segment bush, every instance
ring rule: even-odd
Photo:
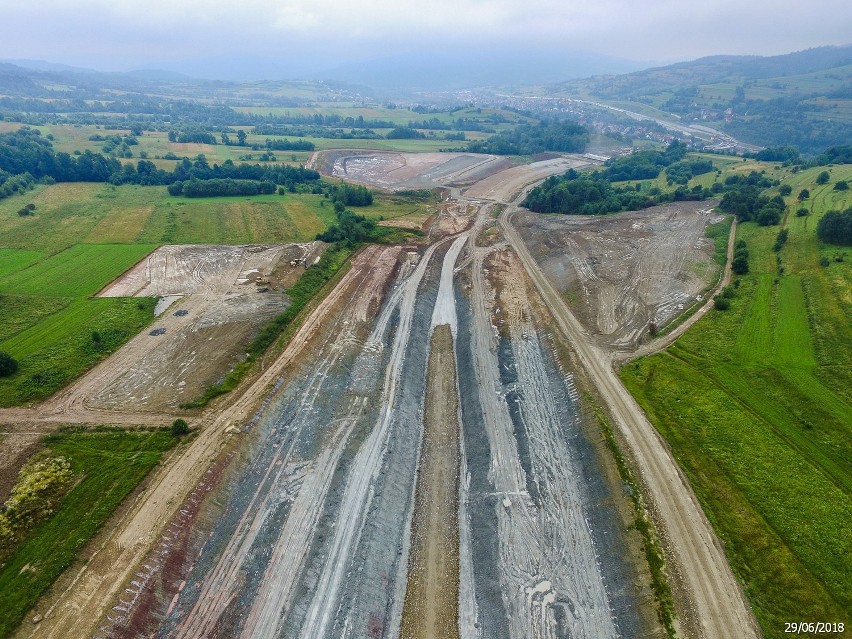
[[[842,212],[836,211],[829,211],[821,218],[817,225],[817,236],[823,242],[840,245],[852,245],[852,207],[851,207]]]
[[[171,426],[171,434],[175,437],[180,437],[189,433],[189,428],[187,423],[183,418],[179,418],[174,420]]]
[[[0,377],[10,376],[17,372],[19,367],[18,363],[12,356],[5,352],[0,351]]]
[[[30,462],[21,469],[18,480],[0,514],[0,538],[2,550],[0,556],[4,555],[18,537],[36,523],[51,514],[61,493],[72,477],[70,462],[65,457],[55,457]]]
[[[739,255],[734,258],[732,262],[732,271],[739,275],[743,275],[748,273],[749,269],[747,258],[743,255]]]
[[[848,182],[844,180],[839,180],[839,181],[835,183],[833,189],[837,191],[843,191],[848,190]]]
[[[724,311],[730,309],[730,302],[728,298],[721,295],[716,295],[714,298],[714,306],[716,310]]]
[[[799,208],[796,212],[796,216],[799,217],[804,217],[810,214],[807,208],[803,207]]]
[[[830,175],[828,171],[823,171],[816,177],[816,184],[823,185],[829,183]]]
[[[788,237],[788,229],[784,228],[778,234],[772,249],[776,252],[779,252],[787,241]]]

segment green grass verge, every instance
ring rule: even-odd
[[[109,517],[120,503],[156,465],[177,440],[166,431],[144,432],[106,432],[64,433],[50,435],[44,439],[44,446],[53,454],[69,458],[74,475],[72,488],[61,500],[54,515],[33,527],[0,567],[0,636],[9,636],[38,598],[75,559],[79,551]]]
[[[705,230],[705,236],[714,241],[714,260],[720,266],[724,267],[727,260],[727,248],[732,222],[732,218],[729,216],[724,220],[707,226]]]
[[[842,208],[845,198],[815,185],[813,170],[787,178],[794,188],[811,188],[814,214],[803,218],[787,217],[790,239],[781,252],[782,276],[772,248],[778,227],[761,228],[751,223],[738,225],[737,237],[746,239],[750,252],[750,273],[742,278],[729,311],[710,313],[663,353],[625,365],[621,377],[670,445],[721,539],[767,638],[784,636],[784,623],[795,619],[845,622],[848,627],[852,598],[852,536],[848,533],[852,514],[852,408],[849,395],[852,384],[852,338],[848,322],[852,308],[852,267],[845,261],[819,267],[820,256],[840,249],[821,245],[815,236],[816,220],[829,208]],[[852,167],[833,167],[833,180],[852,171]]]

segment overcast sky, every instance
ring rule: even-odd
[[[0,59],[38,59],[105,70],[156,68],[191,71],[227,60],[248,60],[252,57],[287,61],[286,67],[316,70],[342,63],[417,51],[430,52],[469,46],[547,46],[557,52],[571,49],[642,61],[667,62],[720,53],[772,55],[828,44],[852,43],[852,13],[848,0],[471,0],[26,0],[0,0],[3,21]]]

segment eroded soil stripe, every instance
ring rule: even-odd
[[[458,637],[459,543],[458,513],[459,455],[459,427],[455,364],[452,333],[448,324],[436,326],[432,337],[427,376],[423,441],[418,472],[407,587],[400,631],[400,639],[452,639]]]

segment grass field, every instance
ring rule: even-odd
[[[79,244],[38,261],[37,252],[4,249],[0,256],[8,266],[0,281],[0,351],[8,352],[18,361],[20,368],[15,375],[0,379],[0,406],[9,406],[45,398],[113,351],[151,321],[154,299],[87,299],[150,252],[156,246],[137,244],[113,245]],[[16,261],[18,270],[12,270]]]
[[[151,298],[119,298],[79,299],[32,296],[11,298],[15,305],[3,306],[0,310],[0,317],[23,329],[0,343],[0,350],[10,353],[19,363],[20,369],[15,375],[0,379],[0,406],[11,406],[44,399],[115,350],[152,321],[155,300]],[[98,333],[100,340],[94,341],[92,333]]]
[[[46,258],[26,268],[18,270],[0,278],[0,294],[16,294],[67,297],[85,296],[94,294],[105,285],[123,273],[157,247],[152,244],[126,244],[112,245],[90,244],[79,244]]]
[[[772,246],[779,227],[759,227],[750,222],[738,225],[738,238],[746,240],[750,253],[750,273],[742,277],[729,312],[712,312],[663,353],[624,366],[621,376],[674,451],[726,547],[726,551],[767,637],[782,637],[786,620],[844,621],[848,627],[852,605],[852,438],[852,334],[849,321],[852,311],[852,268],[847,260],[820,267],[820,256],[839,256],[844,250],[820,245],[814,233],[817,220],[827,210],[852,205],[849,193],[831,190],[836,179],[852,179],[852,166],[833,166],[830,185],[816,186],[816,168],[786,178],[794,193],[788,200],[792,212],[800,206],[794,197],[802,187],[811,189],[811,216],[788,216],[785,222],[790,234],[777,262]]]
[[[0,246],[9,248],[0,248],[0,282],[12,271],[33,263],[45,254],[53,254],[78,244],[134,244],[203,243],[225,244],[290,242],[310,240],[335,220],[331,203],[320,195],[296,194],[192,199],[171,197],[163,187],[120,186],[86,183],[62,183],[46,187],[41,186],[28,193],[0,200]],[[358,210],[368,216],[390,218],[412,213],[412,203],[405,198],[378,195],[374,205]],[[29,217],[18,217],[17,211],[30,202],[36,204],[36,214]]]
[[[78,552],[108,518],[119,504],[160,461],[164,453],[174,446],[176,441],[168,432],[111,432],[61,433],[45,437],[44,447],[51,456],[62,456],[70,461],[73,474],[72,488],[61,500],[54,515],[38,524],[27,534],[15,550],[0,566],[0,636],[8,637],[41,594],[75,558]]]

